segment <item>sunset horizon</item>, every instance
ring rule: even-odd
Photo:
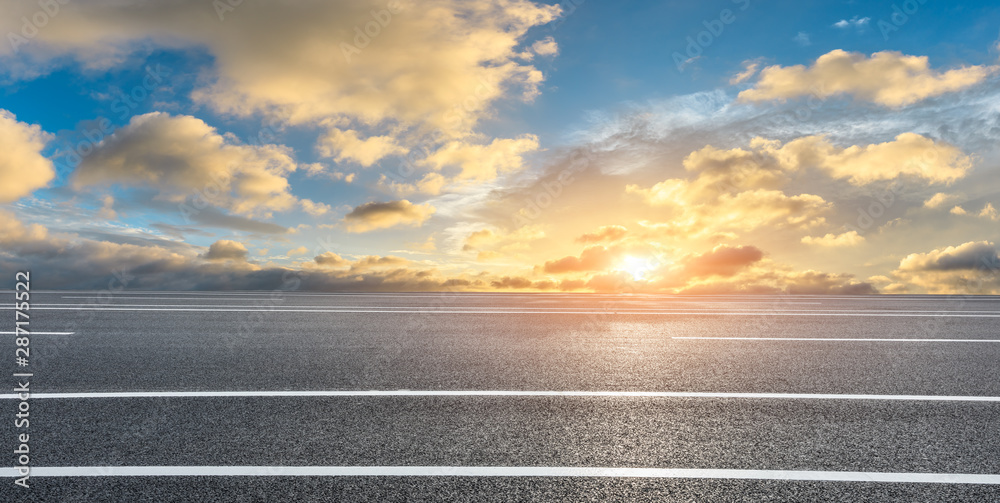
[[[522,0],[418,3],[373,1],[361,3],[172,2],[131,10],[116,2],[54,2],[47,12],[34,2],[9,3],[0,55],[7,90],[0,101],[2,203],[0,270],[38,269],[37,288],[101,289],[116,275],[130,277],[128,288],[174,290],[262,290],[279,288],[292,275],[308,291],[455,291],[830,294],[998,294],[998,184],[996,176],[998,32],[981,29],[964,32],[963,18],[1000,19],[997,8],[925,4],[848,6],[830,3],[799,23],[780,24],[752,0],[701,6],[657,4],[610,6],[579,0],[550,4]],[[790,21],[806,7],[785,3]],[[768,38],[749,35],[770,25]]]

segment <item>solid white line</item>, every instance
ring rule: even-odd
[[[377,310],[432,310],[436,311],[446,309],[465,310],[474,309],[505,310],[562,311],[572,308],[566,307],[514,307],[473,305],[465,306],[448,305],[434,306],[369,306],[347,305],[293,305],[272,302],[276,307],[280,304],[281,309],[336,310],[352,309]],[[867,310],[845,309],[775,309],[759,308],[730,308],[731,311],[749,314],[764,313],[888,313],[953,313],[966,314],[983,313],[1000,315],[1000,311],[994,310],[893,310],[875,309]],[[249,309],[256,306],[243,306],[228,304],[111,304],[97,305],[85,303],[36,303],[32,306],[56,306],[68,309],[77,308],[137,308],[141,307],[162,308],[195,308],[199,309],[216,308],[238,308]],[[684,312],[713,313],[715,308],[698,308],[640,307],[630,305],[617,307],[602,307],[602,311],[637,311],[641,312],[650,311],[683,313]],[[35,307],[40,310],[48,307]],[[240,298],[241,303],[246,301]]]
[[[309,476],[332,477],[571,477],[687,479],[734,479],[800,481],[966,484],[1000,484],[1000,475],[951,473],[852,472],[844,471],[707,469],[600,467],[500,466],[114,466],[110,467],[32,467],[30,474],[36,477],[66,477],[217,476]],[[0,468],[0,477],[14,477],[18,475],[16,468]]]
[[[31,399],[82,399],[105,398],[172,398],[185,397],[208,398],[235,397],[437,397],[605,397],[630,398],[715,398],[762,399],[848,400],[929,401],[986,402],[1000,402],[1000,396],[895,395],[837,394],[776,393],[705,392],[614,391],[555,391],[533,390],[275,390],[271,391],[156,391],[118,392],[75,392],[31,393]],[[0,394],[0,399],[18,399],[17,393]]]
[[[1000,339],[931,339],[909,338],[804,338],[790,338],[777,337],[773,338],[759,337],[700,337],[692,336],[690,337],[678,336],[671,339],[694,340],[738,340],[761,341],[818,341],[839,342],[843,341],[872,342],[964,342],[989,343],[1000,343]]]
[[[694,315],[717,316],[829,316],[852,317],[949,317],[972,318],[999,318],[1000,314],[961,314],[958,310],[950,314],[929,314],[889,312],[881,313],[868,313],[864,312],[844,313],[822,311],[810,312],[743,311],[735,312],[689,311],[638,311],[626,309],[617,309],[578,311],[541,311],[535,310],[507,311],[492,309],[462,310],[425,310],[416,310],[396,309],[392,310],[372,309],[333,309],[237,308],[226,309],[222,308],[204,309],[195,307],[187,308],[159,308],[97,307],[36,307],[35,310],[66,310],[172,312],[272,312],[351,313],[394,313],[417,314],[577,314],[622,315]],[[13,309],[12,306],[0,309]]]
[[[74,335],[76,332],[54,332],[32,331],[29,330],[27,335]],[[15,335],[19,332],[12,331],[4,331],[0,333],[0,335]]]
[[[520,306],[514,307],[471,305],[465,306],[450,305],[430,306],[370,306],[348,305],[291,305],[280,302],[269,302],[285,309],[299,308],[304,309],[361,309],[372,310],[401,309],[428,310],[453,309],[479,309],[502,310],[529,309],[535,311],[558,311],[569,309],[565,307],[528,307]],[[165,308],[181,307],[186,308],[247,308],[256,307],[252,304],[245,306],[226,304],[111,304],[97,305],[86,303],[36,303],[31,306],[59,306],[68,308],[79,307],[91,307],[97,309],[123,307],[142,307]],[[631,311],[690,311],[694,310],[712,312],[713,308],[677,308],[624,306],[618,309],[611,307],[601,308],[606,311],[618,311],[622,310]],[[949,313],[953,312],[974,313],[991,313],[1000,314],[1000,311],[928,311],[906,310],[868,310],[864,312],[896,312],[900,313],[911,312],[923,313],[936,312]],[[815,312],[817,309],[785,309],[741,308],[748,312]],[[839,312],[857,312],[857,310],[846,310],[832,309],[820,311]],[[247,302],[241,298],[240,302]],[[256,302],[267,303],[262,300]]]

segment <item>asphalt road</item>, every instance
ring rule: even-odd
[[[924,296],[892,297],[691,297],[536,294],[322,294],[255,292],[127,292],[53,292],[32,294],[31,357],[28,368],[14,365],[14,335],[9,334],[2,365],[12,390],[0,396],[0,441],[10,453],[18,446],[17,433],[31,432],[31,489],[16,487],[9,467],[0,486],[0,501],[866,501],[1000,501],[1000,450],[1000,298]],[[30,428],[15,429],[17,372],[31,372]],[[7,306],[9,322],[0,331],[13,331],[14,311]],[[7,467],[16,466],[17,455],[7,454]]]

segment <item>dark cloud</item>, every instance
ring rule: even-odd
[[[326,252],[313,258],[318,265],[324,266],[333,267],[343,266],[350,264],[350,261],[344,259],[339,255],[333,252]]]
[[[904,262],[908,271],[950,271],[988,269],[995,269],[1000,268],[1000,259],[996,248],[992,243],[986,242],[966,243],[959,247],[952,247],[937,253],[933,252],[922,256],[916,255],[909,257]]]
[[[201,210],[186,214],[188,219],[198,224],[213,227],[219,227],[248,232],[262,234],[285,234],[289,232],[289,229],[280,225],[272,223],[260,221],[245,217],[225,214],[213,207],[208,207]]]
[[[241,243],[229,240],[219,240],[212,244],[203,256],[206,260],[246,260],[248,252],[247,248]]]
[[[369,202],[356,207],[343,218],[349,232],[365,232],[373,230],[393,227],[400,225],[418,226],[423,224],[436,210],[428,204],[416,205],[405,199],[396,201],[382,202]]]
[[[500,279],[491,282],[491,286],[500,289],[524,289],[532,287],[532,281],[523,277],[513,277],[505,276]]]

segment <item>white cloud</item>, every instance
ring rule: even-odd
[[[47,186],[56,175],[52,162],[41,153],[46,144],[52,137],[41,130],[41,126],[31,125],[17,121],[15,115],[0,108],[0,202],[11,202],[29,195],[36,190]]]
[[[833,24],[834,27],[842,29],[845,29],[853,27],[858,29],[862,29],[868,26],[870,22],[870,17],[859,18],[859,16],[854,16],[851,20],[843,19]]]
[[[536,53],[542,56],[555,56],[558,52],[558,45],[551,36],[535,42],[532,46],[532,50]]]

